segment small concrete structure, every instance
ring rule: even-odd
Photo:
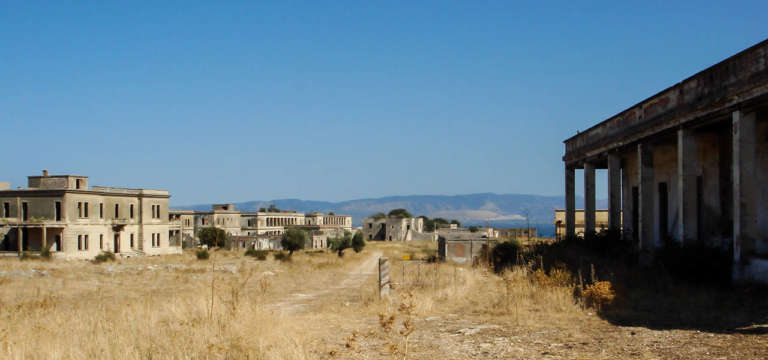
[[[747,49],[666,89],[604,121],[566,140],[564,153],[566,206],[564,218],[566,236],[576,234],[575,184],[575,169],[583,169],[585,189],[584,228],[596,228],[595,193],[595,169],[607,169],[608,185],[608,228],[622,230],[624,238],[633,242],[645,258],[653,256],[654,249],[670,239],[683,245],[696,244],[719,248],[733,255],[733,280],[768,282],[768,187],[762,186],[768,179],[768,110],[768,39]],[[620,217],[623,209],[624,223]]]
[[[466,263],[475,264],[489,256],[489,251],[499,242],[495,239],[491,239],[480,233],[454,233],[452,234],[441,234],[438,238],[438,256],[441,261],[451,261],[464,264]]]
[[[120,256],[132,256],[174,254],[181,253],[180,241],[176,233],[169,228],[168,203],[170,196],[166,190],[158,190],[89,186],[88,177],[73,175],[49,175],[45,169],[42,176],[28,176],[28,187],[12,190],[3,183],[0,191],[0,250],[13,252],[50,250],[54,257],[90,259],[104,251],[112,252]]]

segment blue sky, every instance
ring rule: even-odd
[[[92,184],[170,189],[175,204],[296,198],[331,201],[408,194],[522,193],[552,195],[563,194],[562,140],[767,37],[766,2],[572,2],[388,2],[333,1],[219,2],[70,2],[0,1],[0,131],[4,156],[0,178],[18,186],[41,171],[90,175]]]

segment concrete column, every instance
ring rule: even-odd
[[[575,235],[575,169],[566,165],[565,170],[565,218],[566,232],[565,234],[566,238]]]
[[[18,254],[21,255],[22,255],[23,251],[23,229],[20,227],[18,227],[17,230],[17,236]]]
[[[636,230],[637,229],[633,229],[634,222],[632,218],[633,210],[633,171],[626,166],[621,173],[622,189],[622,199],[623,197],[622,206],[622,239],[625,241],[631,241]]]
[[[47,249],[47,228],[48,227],[44,226],[42,228],[42,246],[41,250],[43,250]]]
[[[677,178],[678,194],[678,240],[682,245],[698,239],[697,210],[697,151],[695,137],[691,129],[679,129],[677,133],[677,168],[678,174]]]
[[[734,264],[738,264],[743,258],[754,250],[754,244],[757,233],[757,218],[756,213],[757,205],[756,160],[756,154],[755,113],[745,114],[740,111],[736,111],[732,113],[733,151],[732,175],[733,183],[733,244]]]
[[[595,169],[593,164],[589,163],[585,163],[584,166],[584,231],[585,237],[595,232],[596,217],[595,212],[596,203],[595,184]]]
[[[637,144],[638,168],[638,211],[639,215],[638,224],[638,248],[641,250],[652,250],[654,246],[654,181],[653,156],[650,145],[645,144]]]
[[[620,231],[622,226],[621,221],[621,158],[616,154],[608,154],[608,172],[607,176],[608,192],[608,206],[609,218],[608,216],[609,229],[616,231]]]

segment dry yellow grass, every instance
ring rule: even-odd
[[[543,331],[556,339],[548,342],[574,342],[617,327],[598,320],[574,301],[570,274],[563,272],[537,273],[521,267],[498,276],[484,269],[444,264],[395,261],[403,254],[427,254],[434,250],[434,243],[370,243],[362,253],[347,252],[343,259],[332,253],[296,253],[292,262],[258,261],[235,252],[215,251],[209,261],[198,261],[191,252],[184,255],[123,260],[96,265],[82,261],[0,260],[0,359],[228,359],[402,358],[407,345],[407,358],[525,358],[541,356],[540,343],[521,345],[514,339]],[[376,260],[381,254],[393,258],[391,275],[395,290],[391,299],[379,299],[376,288]],[[600,346],[569,353],[571,358],[600,358]],[[634,352],[651,358],[660,354],[640,349]],[[620,346],[612,357],[628,354]]]

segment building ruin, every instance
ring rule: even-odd
[[[565,236],[574,235],[576,227],[575,192],[575,169],[583,169],[585,202],[584,211],[584,228],[593,230],[596,225],[595,196],[595,169],[607,169],[608,185],[608,227],[622,232],[625,239],[633,242],[642,257],[652,257],[654,250],[669,239],[683,246],[694,244],[718,248],[731,254],[733,280],[768,282],[768,188],[762,186],[768,178],[768,92],[768,39],[674,85],[565,141]]]

